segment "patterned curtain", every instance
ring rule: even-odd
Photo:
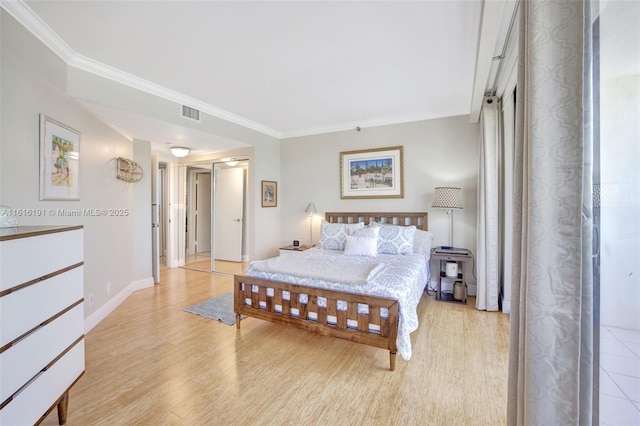
[[[480,310],[495,311],[499,309],[499,222],[499,192],[500,144],[500,115],[498,98],[493,96],[486,96],[483,102],[480,121],[481,126],[480,157],[478,180],[477,267],[477,283],[476,308]]]
[[[514,253],[508,403],[508,425],[586,425],[592,423],[593,369],[593,299],[591,253],[591,128],[590,21],[589,2],[558,0],[553,1],[523,0],[520,5],[519,60],[518,70],[514,194]]]

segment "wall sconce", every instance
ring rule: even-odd
[[[447,214],[450,215],[450,230],[449,247],[442,247],[445,248],[453,248],[453,209],[462,209],[462,189],[458,187],[436,187],[435,190],[432,206],[434,208],[440,208],[447,209]]]
[[[314,203],[312,202],[307,205],[307,206],[305,210],[306,213],[309,213],[310,231],[309,245],[308,246],[310,249],[312,246],[312,231],[313,215],[318,212],[317,211],[317,210]]]
[[[170,147],[169,149],[172,154],[176,157],[181,158],[186,156],[190,154],[190,149],[185,147]]]

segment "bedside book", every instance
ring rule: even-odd
[[[469,253],[468,249],[443,246],[439,246],[434,249],[435,253],[452,254],[464,255],[468,255]]]

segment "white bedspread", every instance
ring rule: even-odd
[[[315,249],[316,248],[292,255],[287,255],[261,261],[252,261],[245,274],[261,278],[341,291],[346,291],[395,299],[399,301],[399,324],[397,341],[398,351],[405,360],[409,360],[412,353],[410,334],[418,328],[417,306],[421,298],[428,279],[428,263],[422,254],[404,255],[379,255],[375,257],[357,256],[345,256],[342,251]],[[354,270],[345,275],[345,268]],[[361,282],[366,273],[368,280]],[[295,269],[295,274],[289,273]],[[288,270],[287,265],[293,268]]]
[[[351,256],[314,256],[313,261],[309,262],[309,256],[305,257],[297,255],[286,255],[261,261],[255,267],[265,273],[290,275],[314,280],[331,281],[335,281],[338,276],[341,283],[347,284],[362,285],[368,283],[374,276],[378,272],[384,267],[384,264],[379,262],[371,263],[354,263]]]

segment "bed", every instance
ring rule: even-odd
[[[237,317],[236,324],[240,328],[240,317],[244,315],[388,350],[390,371],[395,371],[397,352],[407,361],[411,356],[411,343],[409,335],[418,327],[417,307],[429,278],[429,257],[432,236],[428,231],[427,213],[385,213],[358,212],[354,213],[326,213],[318,246],[292,255],[251,262],[244,275],[234,275],[234,309]]]

